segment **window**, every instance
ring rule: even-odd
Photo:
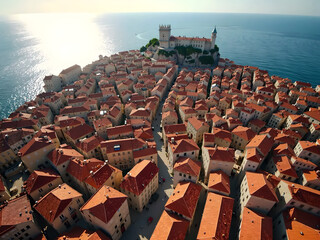
[[[182,173],[179,173],[179,176],[182,176]]]
[[[51,187],[52,187],[52,183],[49,183],[48,186]]]
[[[30,226],[28,225],[27,224],[26,229],[30,229]]]

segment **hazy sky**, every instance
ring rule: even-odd
[[[244,13],[288,14],[293,15],[307,15],[320,16],[320,0],[0,0],[0,14],[31,13],[54,12],[92,12],[96,13],[109,12],[221,12]]]

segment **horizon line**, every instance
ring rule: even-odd
[[[199,14],[204,13],[209,14],[207,13],[222,14],[233,14],[254,15],[272,15],[287,16],[291,16],[312,17],[320,17],[320,15],[308,15],[298,14],[278,13],[268,13],[248,12],[198,12],[194,12],[188,11],[180,12],[168,11],[170,12],[157,11],[153,11],[133,12],[81,12],[67,11],[64,11],[60,12],[34,12],[16,13],[2,14],[0,12],[0,16],[8,16],[19,15],[46,14],[91,14],[95,15],[114,14],[134,14],[155,13],[166,13],[173,14],[173,13],[177,14],[182,13],[180,14],[190,13]]]

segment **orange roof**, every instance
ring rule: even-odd
[[[282,144],[279,144],[273,151],[273,155],[276,156],[290,156],[290,157],[295,155],[291,147],[286,143]]]
[[[128,124],[126,125],[121,125],[109,128],[106,129],[108,137],[110,137],[123,134],[129,134],[133,135],[133,130],[132,125]]]
[[[301,145],[302,149],[313,153],[319,155],[320,155],[320,146],[313,142],[305,141],[299,141],[298,143]]]
[[[212,133],[214,137],[220,138],[221,139],[225,141],[227,141],[231,143],[232,139],[231,138],[231,133],[229,131],[218,128],[213,127]],[[207,134],[206,132],[205,134]]]
[[[266,240],[272,240],[273,238],[273,231],[272,218],[255,212],[246,207],[244,207],[242,213],[242,220],[240,230],[239,240],[257,239]]]
[[[66,184],[64,183],[47,194],[41,199],[33,206],[41,216],[45,219],[50,223],[51,223],[67,208],[74,198],[82,198],[82,194],[78,192]]]
[[[209,173],[208,187],[210,192],[210,189],[220,192],[222,192],[228,195],[230,194],[230,180],[228,175],[221,170],[220,170],[213,172]]]
[[[49,153],[47,156],[52,163],[56,166],[57,166],[64,163],[69,161],[74,158],[83,159],[83,155],[76,151],[77,150],[71,149],[61,148],[57,148]]]
[[[76,143],[76,146],[77,148],[82,150],[82,151],[87,153],[94,149],[98,147],[103,140],[104,142],[104,139],[99,136],[96,136],[94,135],[88,138],[84,139],[83,139]]]
[[[19,224],[33,221],[33,218],[31,206],[26,194],[22,196],[14,199],[10,201],[5,205],[2,205],[2,206],[0,210],[0,236],[1,236],[7,232],[10,231],[15,228],[15,226]]]
[[[175,163],[173,169],[176,171],[191,175],[192,176],[198,177],[200,173],[201,167],[201,162],[190,159],[191,158],[180,157]]]
[[[309,205],[317,207],[319,206],[320,192],[320,191],[313,189],[309,187],[303,186],[302,185],[282,180],[284,182],[288,185],[289,190],[293,199],[297,201],[303,202]]]
[[[27,144],[21,148],[19,152],[21,157],[32,153],[44,148],[50,145],[54,145],[53,144],[50,139],[51,138],[39,138],[35,137],[30,141]]]
[[[143,128],[139,128],[135,130],[134,129],[134,134],[135,138],[139,138],[145,140],[153,140],[154,136],[153,138],[153,133],[151,128],[150,127],[147,127]]]
[[[233,148],[218,147],[210,148],[212,147],[207,147],[209,154],[210,160],[217,161],[230,162],[234,162],[234,152],[235,152]]]
[[[136,150],[144,148],[146,145],[145,141],[144,141],[140,139],[131,138],[127,138],[125,139],[109,140],[101,142],[101,148],[106,148],[106,154],[109,154],[115,152],[119,152],[131,150]],[[118,150],[117,151],[117,147],[118,145],[120,149]]]
[[[240,137],[241,138],[247,141],[250,141],[255,135],[256,137],[256,133],[249,128],[247,127],[242,126],[238,126],[232,130],[232,134],[233,134]]]
[[[273,160],[275,164],[277,169],[280,173],[294,178],[298,178],[298,176],[294,168],[291,164],[291,163],[290,159],[286,156],[283,156],[279,157],[275,157]]]
[[[121,188],[131,192],[137,196],[141,194],[142,192],[158,173],[160,171],[159,170],[155,163],[152,162],[148,160],[143,160],[135,165],[125,177],[120,185],[120,189]]]
[[[106,163],[103,164],[103,165],[91,174],[85,179],[85,182],[90,185],[96,189],[98,189],[103,185],[104,185],[109,178],[110,178],[113,173],[117,171],[122,171]]]
[[[303,239],[319,239],[320,237],[319,227],[320,217],[295,208],[291,208],[282,212],[283,218],[285,224],[287,236],[288,239],[298,240]]]
[[[190,222],[181,217],[177,216],[176,214],[168,213],[167,211],[163,211],[163,212],[154,230],[150,240],[184,240],[187,234],[188,229]]]
[[[86,124],[81,124],[83,125],[79,125],[71,129],[66,132],[66,135],[70,136],[73,140],[76,140],[89,134],[91,134],[95,132],[93,128]]]
[[[64,232],[62,236],[58,237],[58,239],[56,240],[111,240],[110,238],[106,236],[103,232],[99,230],[93,231],[81,228],[82,227],[76,226],[67,232]]]
[[[127,199],[126,195],[109,186],[103,185],[81,208],[80,210],[83,211],[87,210],[91,213],[90,214],[96,217],[105,223],[108,223],[121,206],[125,203]]]
[[[169,198],[165,206],[166,210],[175,212],[184,216],[191,219],[193,218],[196,208],[199,196],[200,196],[201,186],[191,182],[187,182],[183,181],[184,182],[179,182],[171,196]]]
[[[175,133],[186,133],[186,125],[184,124],[174,124],[172,125],[168,125],[164,126],[164,131],[166,134]]]
[[[67,169],[67,173],[68,173],[75,178],[82,182],[83,181],[88,177],[89,177],[91,171],[97,171],[104,163],[103,161],[93,158],[85,160],[77,159],[72,159],[69,164]]]
[[[320,172],[317,170],[316,172],[315,170],[311,171],[307,170],[303,170],[303,174],[307,182],[318,182],[316,183],[320,184]]]
[[[191,151],[195,151],[200,150],[200,149],[196,143],[191,139],[181,139],[170,143],[170,147],[171,147],[173,153],[182,153]]]
[[[206,201],[198,233],[197,240],[218,239],[229,239],[229,232],[231,224],[234,201],[232,198],[209,192]]]
[[[278,202],[278,199],[275,193],[272,185],[266,178],[266,176],[261,173],[246,172],[247,183],[249,190],[250,195],[260,198],[269,200],[270,201]]]
[[[257,135],[253,138],[251,140],[247,145],[246,148],[258,148],[262,155],[265,156],[266,156],[271,149],[273,145],[274,140],[273,139],[270,135],[266,134],[268,135]]]
[[[45,169],[43,170],[35,170],[29,177],[26,181],[26,192],[29,194],[37,190],[43,186],[48,184],[53,181],[61,177],[55,171],[51,169]]]

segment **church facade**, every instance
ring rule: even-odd
[[[171,25],[160,25],[159,28],[159,39],[160,47],[167,49],[173,49],[177,46],[191,46],[195,48],[200,48],[198,49],[209,51],[209,50],[214,48],[217,34],[216,28],[214,28],[213,32],[212,30],[211,39],[207,38],[191,37],[180,37],[171,36]]]

